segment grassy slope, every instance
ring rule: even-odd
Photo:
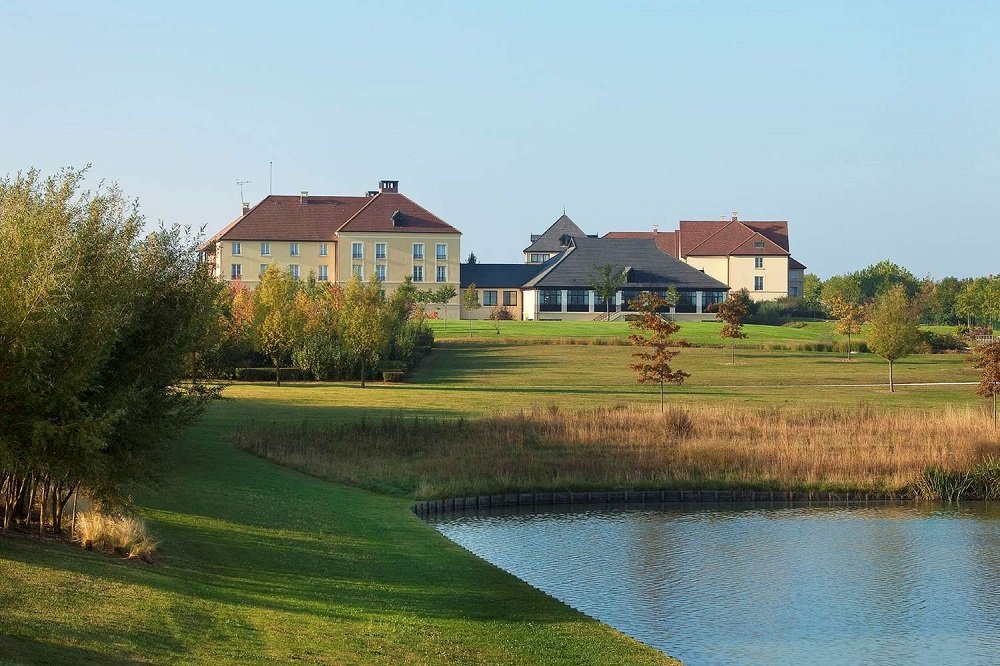
[[[475,558],[434,532],[408,511],[408,501],[325,483],[252,457],[229,446],[229,431],[247,411],[262,419],[344,417],[354,410],[334,410],[336,390],[289,386],[268,400],[256,400],[254,387],[239,387],[233,393],[244,397],[214,405],[202,422],[186,434],[171,456],[175,466],[162,486],[137,498],[162,545],[163,562],[155,566],[126,563],[59,545],[45,545],[21,537],[0,538],[0,663],[247,662],[299,660],[322,663],[665,663],[663,656],[587,618]],[[376,400],[380,391],[365,394]]]
[[[0,661],[56,663],[150,661],[310,661],[332,663],[589,663],[656,663],[659,655],[570,610],[466,554],[407,513],[407,501],[325,483],[269,464],[231,448],[228,434],[235,423],[251,419],[300,422],[395,414],[477,415],[504,408],[551,404],[572,407],[656,399],[649,389],[635,386],[627,369],[629,348],[582,346],[481,346],[464,344],[434,352],[410,384],[360,390],[348,385],[239,385],[179,442],[171,457],[174,466],[163,485],[136,498],[163,544],[164,562],[154,567],[124,563],[59,545],[47,545],[20,538],[0,538]],[[726,350],[687,349],[677,362],[695,375],[683,388],[670,388],[671,400],[733,400],[830,404],[876,403],[901,407],[977,404],[971,387],[905,388],[893,396],[883,389],[804,389],[803,384],[884,381],[885,364],[868,356],[847,365],[835,355],[786,352],[745,352],[735,368],[727,364]],[[972,375],[960,356],[917,356],[898,364],[898,381],[970,380]],[[762,382],[779,388],[754,388]]]

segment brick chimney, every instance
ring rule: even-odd
[[[733,222],[738,221],[738,213],[737,211],[733,211],[732,214],[732,220]]]
[[[251,207],[249,203],[243,201],[242,206],[242,215],[246,215],[249,211]]]
[[[300,203],[303,204],[308,204],[309,200],[309,192],[307,191],[301,191],[300,194]]]
[[[379,184],[379,191],[383,193],[397,193],[398,189],[399,181],[393,180],[381,180]]]

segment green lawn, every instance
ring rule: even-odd
[[[604,322],[596,321],[472,321],[470,334],[470,321],[454,321],[428,320],[439,340],[466,340],[470,339],[486,341],[534,341],[557,340],[561,338],[585,339],[602,338],[626,338],[630,333],[628,323],[623,321]],[[799,322],[796,326],[771,326],[748,324],[743,328],[748,337],[738,343],[742,345],[758,345],[768,343],[793,343],[830,342],[846,339],[835,333],[835,323],[823,321]],[[729,344],[718,336],[722,323],[710,320],[712,315],[706,315],[706,321],[682,322],[678,336],[695,345],[708,345]],[[927,326],[926,329],[942,332],[953,332],[955,328],[944,326]]]
[[[410,383],[359,389],[349,384],[233,385],[196,426],[185,431],[170,454],[163,483],[136,493],[136,501],[161,545],[162,559],[156,566],[128,563],[57,544],[45,544],[21,537],[0,538],[0,663],[262,662],[299,660],[322,663],[664,663],[664,657],[552,600],[453,545],[408,512],[409,500],[331,484],[259,460],[232,447],[230,434],[235,425],[250,421],[303,423],[388,415],[472,416],[503,410],[552,404],[572,408],[656,399],[653,389],[636,386],[627,367],[630,348],[613,346],[463,344],[444,344],[427,358]],[[676,363],[693,374],[683,387],[669,389],[671,401],[730,401],[862,405],[925,409],[980,404],[971,386],[904,387],[892,395],[883,387],[822,388],[809,385],[885,382],[885,363],[868,355],[846,364],[838,354],[744,351],[733,367],[725,349],[685,349]],[[968,381],[975,377],[962,355],[921,355],[898,363],[899,382]]]

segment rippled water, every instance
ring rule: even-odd
[[[693,666],[708,664],[1000,664],[1000,505],[971,504],[960,508],[907,506],[845,507],[744,507],[666,506],[523,512],[509,510],[460,515],[430,521],[443,534],[483,558],[574,607]]]

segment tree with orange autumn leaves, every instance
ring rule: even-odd
[[[662,413],[664,406],[664,387],[667,383],[679,385],[690,375],[685,371],[672,369],[671,362],[681,351],[676,347],[683,346],[683,341],[671,339],[680,328],[675,322],[664,319],[659,311],[668,308],[670,304],[665,299],[648,292],[643,292],[628,305],[630,310],[640,313],[638,319],[630,321],[630,327],[634,332],[629,338],[631,344],[637,348],[632,355],[638,360],[629,366],[637,375],[637,383],[642,384],[658,384],[660,391],[660,408]]]

